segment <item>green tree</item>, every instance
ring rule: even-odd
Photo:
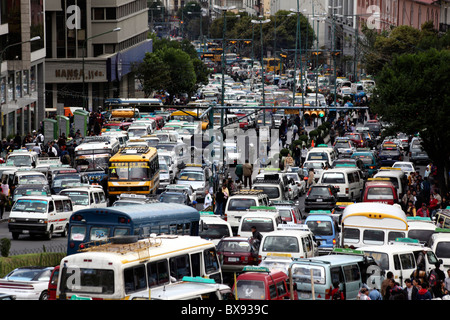
[[[164,61],[160,51],[158,51],[151,53],[146,53],[145,57],[142,63],[137,64],[133,68],[137,78],[140,82],[143,87],[144,92],[146,97],[150,96],[156,91],[164,90],[169,84],[170,80],[170,72],[169,67]]]
[[[449,189],[448,174],[450,167],[450,131],[448,127],[450,120],[450,113],[448,109],[450,102],[450,63],[450,50],[438,50],[433,48],[428,50],[410,54],[396,55],[391,62],[385,65],[377,79],[377,85],[372,106],[372,111],[382,117],[383,120],[391,124],[394,131],[410,134],[419,134],[423,141],[423,146],[432,161],[437,165],[440,188],[445,191]]]

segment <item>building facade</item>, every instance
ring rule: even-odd
[[[45,70],[45,27],[44,0],[0,0],[0,87],[1,123],[0,138],[7,138],[18,134],[23,136],[39,128],[44,117],[45,99],[44,94]]]
[[[118,97],[134,97],[135,91],[135,80],[132,71],[133,64],[141,62],[145,56],[145,52],[152,52],[152,42],[148,38],[148,9],[146,0],[46,0],[46,63],[45,67],[46,75],[46,112],[61,113],[62,107],[83,107],[91,112],[102,108],[104,99]]]

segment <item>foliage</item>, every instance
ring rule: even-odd
[[[0,258],[0,277],[3,277],[13,270],[19,267],[36,266],[53,267],[60,264],[61,260],[66,256],[66,253],[42,253],[38,254],[32,254],[20,255],[8,257],[4,257]]]
[[[392,62],[385,65],[377,79],[377,86],[371,108],[373,112],[378,114],[383,120],[391,124],[394,131],[409,134],[419,133],[423,141],[423,146],[429,156],[437,166],[442,188],[448,186],[448,175],[444,173],[450,169],[450,146],[448,142],[450,138],[450,130],[447,129],[450,122],[450,114],[447,109],[450,102],[450,63],[450,51],[446,50],[429,49],[425,51],[394,56]]]
[[[10,250],[11,246],[11,242],[10,239],[6,238],[2,238],[0,241],[0,252],[2,257],[8,257],[9,255]]]

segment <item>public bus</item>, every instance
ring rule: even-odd
[[[398,204],[393,205],[373,202],[361,202],[352,204],[346,207],[342,213],[341,228],[341,247],[348,246],[354,248],[358,248],[370,245],[385,245],[397,238],[406,238],[409,226],[406,215]]]
[[[112,136],[89,136],[84,138],[83,142],[75,148],[74,168],[79,172],[84,173],[88,176],[90,182],[94,182],[94,180],[101,181],[107,173],[108,163],[109,159],[119,150],[120,144],[118,140]]]
[[[114,201],[117,196],[124,193],[141,194],[146,195],[155,194],[159,186],[159,169],[158,154],[156,148],[150,147],[130,147],[122,147],[116,154],[109,159],[108,182],[108,193],[111,201]]]
[[[161,203],[154,201],[156,203],[145,203],[136,205],[116,206],[115,207],[82,209],[71,215],[69,224],[67,253],[68,255],[77,253],[79,249],[84,249],[93,244],[97,244],[102,243],[115,236],[126,235],[136,235],[141,238],[148,237],[151,233],[162,234],[172,234],[198,236],[199,232],[199,227],[200,215],[196,209],[185,205],[173,203]]]
[[[138,109],[140,113],[151,113],[156,110],[160,110],[163,105],[162,100],[157,98],[112,98],[110,99],[105,99],[105,107],[106,111],[112,112],[113,110],[120,109]]]
[[[111,242],[96,246],[92,246],[79,253],[64,257],[61,261],[56,297],[58,300],[71,299],[75,296],[96,300],[129,300],[137,298],[151,298],[152,289],[161,288],[181,281],[185,276],[209,278],[219,283],[223,283],[221,269],[215,246],[211,241],[195,236],[162,235],[158,236],[153,235],[148,238],[139,240],[134,237],[119,237]]]
[[[197,109],[197,111],[193,110],[178,110],[171,113],[170,118],[172,120],[177,120],[194,123],[194,122],[199,121],[199,117],[203,114],[202,113],[201,109]],[[202,123],[202,130],[206,130],[208,128],[209,122],[208,116],[206,116],[201,119]]]
[[[275,72],[273,73],[278,74],[280,73],[282,68],[281,59],[277,58],[265,58],[263,59],[264,63],[264,67],[267,73],[268,72]]]

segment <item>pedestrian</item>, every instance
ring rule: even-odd
[[[410,217],[415,217],[417,213],[415,206],[414,206],[412,201],[410,200],[408,203],[407,207],[405,211],[406,215]]]
[[[435,264],[435,268],[431,270],[428,280],[428,282],[430,286],[432,289],[436,286],[439,281],[445,281],[445,273],[441,270],[440,269],[440,262],[436,262]]]
[[[235,168],[235,173],[238,179],[242,181],[243,179],[243,165],[240,163],[238,163]]]
[[[409,201],[413,201],[414,199],[410,189],[408,189],[406,193],[403,196],[401,200],[401,204],[404,211],[408,206],[408,203]]]
[[[371,300],[371,298],[369,296],[369,291],[366,287],[362,287],[360,291],[360,295],[359,300]]]
[[[449,292],[450,290],[450,269],[447,269],[447,276],[444,281],[445,283],[445,287]]]
[[[436,225],[436,228],[444,228],[444,220],[443,218],[439,218],[439,219]]]
[[[215,198],[216,203],[215,210],[215,214],[221,216],[223,216],[223,212],[225,200],[225,196],[223,190],[223,186],[221,189],[220,187],[216,193]]]
[[[449,294],[449,292],[445,287],[445,282],[441,280],[439,280],[436,285],[432,288],[432,291],[434,298],[443,298],[444,296]]]
[[[284,167],[285,171],[288,171],[289,168],[294,166],[295,162],[290,153],[288,153],[284,161]]]
[[[380,292],[377,288],[371,288],[369,292],[369,296],[371,300],[383,300],[382,296]]]
[[[301,151],[301,164],[303,165],[305,163],[308,151],[308,150],[305,145],[303,145]]]
[[[393,276],[393,272],[389,271],[388,271],[386,275],[386,279],[384,279],[381,285],[381,288],[380,292],[383,297],[383,300],[388,300],[389,298],[389,289],[390,279],[392,279],[394,275]]]
[[[308,189],[313,185],[315,181],[314,174],[314,170],[313,168],[309,168],[307,184],[307,189]]]
[[[340,282],[337,281],[333,282],[333,289],[331,293],[331,299],[334,300],[345,300],[345,297],[342,291],[340,290],[339,283]]]
[[[2,191],[0,194],[0,219],[3,219],[3,215],[6,207],[8,203],[8,198]]]
[[[396,279],[392,278],[390,280],[390,289],[389,300],[405,300],[406,298],[403,290],[395,280]]]
[[[432,294],[429,290],[429,286],[427,282],[423,282],[419,287],[417,298],[417,300],[431,300],[432,298]]]
[[[417,300],[418,289],[413,285],[411,279],[405,279],[405,284],[404,293],[406,297],[406,300]]]
[[[1,185],[1,193],[5,194],[8,198],[9,194],[9,186],[6,179],[3,179]]]
[[[300,166],[301,156],[301,150],[299,144],[297,144],[294,150],[294,156],[295,166],[298,167]]]
[[[248,185],[251,190],[252,186],[252,180],[253,166],[250,164],[248,159],[246,159],[244,164],[243,167],[244,182],[244,186],[246,189]]]
[[[251,229],[252,235],[252,239],[254,240],[261,241],[262,239],[262,234],[257,230],[256,226],[252,226]]]
[[[422,203],[422,204],[421,208],[417,210],[416,216],[425,217],[430,217],[430,213],[427,207],[427,205],[426,203]]]
[[[204,211],[209,211],[207,210],[213,211],[213,207],[212,209],[213,204],[213,200],[211,195],[209,191],[210,190],[205,190],[205,194],[204,205],[203,207]]]

